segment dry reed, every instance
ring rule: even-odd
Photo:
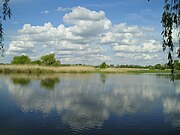
[[[95,72],[96,69],[94,67],[90,66],[68,66],[58,67],[46,66],[30,65],[0,65],[0,73],[30,73],[28,74],[33,73],[86,73]]]

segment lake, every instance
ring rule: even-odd
[[[151,135],[180,135],[180,80],[170,81],[169,75],[163,74],[63,74],[41,75],[14,75],[0,75],[0,135],[69,135],[73,134],[88,135]]]

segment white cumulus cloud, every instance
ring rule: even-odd
[[[134,25],[129,25],[125,23],[122,23],[114,25],[111,22],[106,16],[105,12],[101,11],[93,11],[84,7],[77,6],[73,8],[67,13],[63,16],[64,24],[60,24],[56,28],[50,21],[41,26],[33,26],[30,24],[25,24],[22,28],[18,30],[18,36],[11,41],[5,55],[12,56],[24,54],[30,55],[29,56],[34,59],[37,59],[41,56],[50,53],[55,53],[57,58],[63,63],[75,63],[92,64],[94,65],[99,64],[104,61],[111,63],[118,64],[124,64],[122,59],[126,58],[126,64],[135,64],[135,63],[142,64],[138,62],[145,60],[149,63],[151,63],[152,59],[156,59],[156,62],[160,62],[160,58],[162,54],[161,50],[161,43],[153,38],[153,34],[154,30],[153,28]],[[58,10],[66,10],[60,7],[59,6]],[[133,61],[134,63],[128,63]]]

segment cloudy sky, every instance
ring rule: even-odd
[[[4,57],[0,58],[1,62],[10,62],[13,56],[25,54],[29,56],[34,60],[39,58],[40,56],[51,53],[55,53],[57,58],[63,63],[78,63],[94,65],[98,65],[104,61],[110,64],[135,64],[146,65],[166,62],[166,52],[162,52],[161,37],[161,19],[162,9],[164,2],[163,0],[151,0],[149,3],[148,0],[50,0],[11,0],[12,19],[4,22],[5,38],[5,44],[6,52]]]

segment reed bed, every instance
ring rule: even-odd
[[[54,71],[60,73],[91,73],[96,71],[96,68],[91,66],[66,66],[62,67],[57,67],[59,68],[54,67]]]
[[[96,69],[94,67],[88,66],[70,66],[56,67],[46,66],[30,65],[0,65],[0,73],[29,73],[27,74],[36,73],[88,73],[95,72]]]

